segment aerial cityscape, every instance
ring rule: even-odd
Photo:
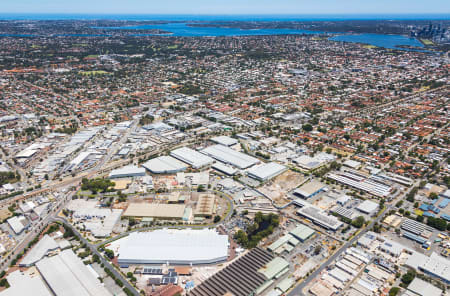
[[[132,296],[333,296],[450,296],[450,3],[442,0],[420,1],[316,1],[215,0],[121,1],[15,0],[0,6],[0,296]]]

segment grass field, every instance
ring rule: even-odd
[[[431,40],[427,39],[420,39],[421,42],[426,46],[433,46],[434,44]]]

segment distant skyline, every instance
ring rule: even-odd
[[[360,0],[321,0],[317,1],[305,0],[168,0],[164,1],[140,0],[78,0],[74,1],[60,0],[3,0],[0,9],[0,13],[13,13],[84,14],[163,14],[219,15],[260,15],[275,14],[282,15],[335,14],[429,14],[450,14],[450,1],[446,0],[374,0],[370,1]]]

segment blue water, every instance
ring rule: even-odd
[[[87,14],[6,14],[4,13],[0,15],[0,20],[94,20],[99,19],[141,21],[149,20],[154,21],[158,20],[165,21],[176,21],[176,23],[108,28],[103,28],[106,32],[92,35],[70,34],[64,36],[87,37],[91,37],[108,36],[107,30],[135,29],[135,30],[146,29],[160,29],[171,33],[161,35],[191,37],[216,36],[245,36],[268,35],[295,34],[322,34],[325,32],[289,29],[269,29],[247,30],[235,28],[195,27],[188,27],[185,22],[196,21],[210,22],[229,21],[263,21],[268,22],[285,21],[289,21],[360,20],[410,20],[415,19],[419,20],[427,19],[431,20],[441,19],[446,20],[450,19],[450,14],[430,14],[426,15],[410,14],[382,15],[371,14],[353,15],[127,15]],[[418,40],[404,36],[396,35],[366,34],[340,34],[329,39],[331,40],[338,41],[362,43],[391,49],[395,49],[415,51],[424,51],[419,49],[405,49],[397,46],[411,46],[420,48],[424,47]],[[9,37],[36,37],[33,35],[19,35]],[[145,36],[153,34],[130,34],[130,36]],[[9,34],[6,34],[0,37],[4,37]]]
[[[216,36],[254,36],[258,35],[297,34],[319,34],[324,32],[289,29],[262,29],[248,30],[236,28],[201,27],[193,27],[189,26],[185,23],[166,23],[168,24],[148,25],[129,26],[117,27],[95,27],[96,29],[121,30],[127,29],[128,30],[143,30],[158,29],[170,32],[172,34],[160,34],[163,35],[167,35],[181,37],[193,37]],[[138,34],[141,35],[153,35],[151,34]]]
[[[328,39],[334,41],[339,41],[357,43],[361,43],[373,45],[378,47],[382,47],[391,49],[395,49],[406,50],[398,46],[402,45],[423,48],[423,44],[416,39],[400,35],[395,35],[373,34],[361,34],[351,35],[347,34],[345,35],[341,35],[333,36]],[[410,50],[415,51],[415,49],[407,49]]]

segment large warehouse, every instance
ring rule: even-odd
[[[51,257],[47,257],[36,263],[36,266],[47,284],[53,293],[57,296],[107,296],[111,295],[95,276],[90,272],[88,268],[75,254],[72,250],[65,250],[55,256]]]
[[[318,181],[314,180],[312,180],[293,191],[293,194],[302,198],[307,199],[312,197],[325,190],[326,186],[322,183]]]
[[[168,174],[175,173],[186,170],[188,166],[184,163],[170,156],[163,156],[152,159],[151,159],[142,165],[145,168],[151,172],[155,174]]]
[[[256,158],[229,148],[229,147],[218,144],[218,145],[209,146],[201,151],[215,159],[224,163],[230,164],[240,169],[245,169],[250,167],[260,162],[257,158]]]
[[[211,264],[225,261],[228,257],[228,248],[229,244],[227,235],[220,235],[215,230],[207,229],[198,230],[188,229],[181,230],[169,229],[162,229],[149,232],[137,232],[131,233],[126,237],[113,242],[109,248],[113,250],[118,257],[118,264],[159,264],[186,265]]]
[[[130,203],[127,209],[123,215],[125,217],[150,217],[160,219],[182,219],[184,214],[185,208],[185,204],[165,204],[143,203]]]
[[[287,167],[283,165],[279,164],[275,162],[269,162],[271,163],[266,163],[256,166],[252,168],[247,171],[248,176],[255,179],[263,182],[271,179],[277,176],[287,170]]]
[[[198,169],[207,166],[211,165],[213,163],[213,159],[210,157],[187,147],[184,147],[173,150],[170,154],[170,155],[190,165],[195,169]]]
[[[219,137],[215,137],[211,138],[211,141],[215,142],[215,143],[227,146],[232,146],[238,143],[238,140],[227,136],[217,136]]]
[[[112,170],[109,175],[110,180],[111,179],[122,178],[136,177],[145,176],[146,172],[144,168],[141,168],[133,165],[129,165],[118,169]]]

